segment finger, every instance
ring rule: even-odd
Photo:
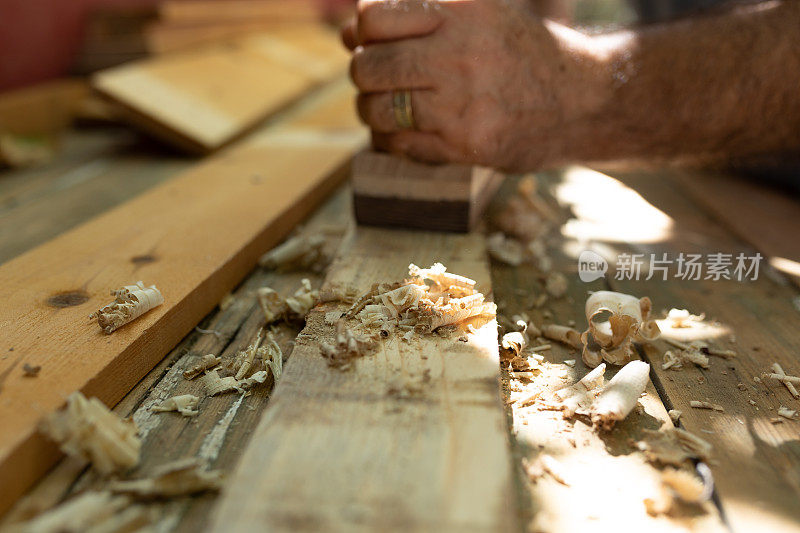
[[[364,123],[374,131],[385,133],[401,131],[397,125],[394,112],[393,95],[390,91],[379,93],[363,93],[358,95],[357,102],[358,113]],[[416,90],[411,92],[411,101],[412,115],[417,130],[431,132],[437,130],[438,116],[437,108],[433,102],[433,91],[427,90]]]
[[[377,42],[389,41],[423,36],[431,33],[439,27],[443,20],[438,2],[427,0],[361,0],[359,4],[357,30],[358,42],[362,45]]]
[[[391,43],[376,44],[357,48],[353,56],[350,67],[350,74],[353,81],[361,92],[375,92],[390,91],[396,89],[416,89],[433,88],[433,76],[428,57],[430,48],[422,38]]]
[[[358,46],[358,42],[356,26],[356,20],[357,19],[353,18],[348,21],[342,29],[341,34],[342,41],[346,48],[352,51]]]
[[[441,137],[434,133],[415,131],[402,131],[394,133],[385,133],[373,132],[372,138],[374,148],[399,155],[406,155],[421,162],[434,163],[459,162],[460,158],[456,152],[450,147],[445,142]]]

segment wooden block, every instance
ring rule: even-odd
[[[0,266],[0,285],[4,288],[0,307],[0,481],[0,514],[59,457],[55,446],[35,431],[41,418],[63,405],[66,396],[77,390],[113,406],[254,267],[259,256],[286,235],[342,181],[351,155],[367,141],[362,127],[352,127],[352,90],[344,82],[330,97],[340,102],[339,128],[286,125],[270,129],[65,234]],[[165,303],[108,336],[87,315],[109,302],[109,290],[141,279],[158,286],[165,298]],[[22,368],[25,363],[42,366],[37,378],[25,378]],[[317,107],[310,106],[303,111],[313,116]]]
[[[489,168],[465,165],[430,165],[387,154],[365,151],[354,157],[352,180],[356,220],[363,225],[392,226],[437,231],[467,232],[474,228],[482,213],[503,180],[503,175]]]
[[[480,324],[464,343],[455,336],[416,335],[404,341],[398,333],[382,341],[376,353],[356,359],[354,367],[346,371],[330,367],[320,352],[320,343],[333,337],[335,327],[325,322],[325,313],[349,307],[340,301],[312,310],[267,407],[235,471],[228,479],[210,531],[221,532],[316,530],[321,531],[449,531],[498,532],[519,530],[509,445],[499,387],[497,328],[495,320]],[[491,281],[483,239],[479,234],[458,235],[441,233],[397,231],[360,227],[331,267],[323,287],[346,286],[365,292],[375,282],[400,280],[407,276],[409,261],[423,266],[441,260],[450,271],[476,279],[480,292],[491,293]],[[406,384],[415,391],[404,395]]]
[[[215,150],[247,132],[268,116],[280,110],[316,85],[332,79],[346,70],[349,55],[340,44],[335,32],[319,24],[302,30],[253,35],[228,43],[147,59],[104,71],[93,76],[93,87],[118,104],[131,122],[184,150],[202,154]]]

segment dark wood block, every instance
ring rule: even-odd
[[[352,168],[352,180],[355,214],[358,224],[438,231],[467,232],[473,229],[504,177],[501,173],[488,168],[468,165],[429,165],[392,155],[365,150],[354,157]]]

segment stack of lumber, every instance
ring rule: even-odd
[[[128,64],[98,73],[93,79],[93,87],[120,106],[127,119],[163,140],[192,153],[207,153],[217,149],[240,136],[311,88],[332,79],[346,68],[349,56],[340,44],[336,32],[320,24],[251,35],[229,43],[212,45],[194,50],[160,56]]]

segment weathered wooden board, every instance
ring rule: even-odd
[[[393,155],[367,150],[354,157],[352,179],[356,220],[361,224],[391,227],[424,229],[430,231],[469,231],[475,227],[489,202],[503,180],[503,174],[488,168],[466,165],[429,165]]]
[[[534,403],[525,407],[509,401],[512,394],[516,397],[541,389],[550,390],[575,382],[591,370],[582,363],[580,352],[557,342],[550,342],[552,348],[539,352],[546,358],[540,373],[531,379],[514,377],[503,371],[503,379],[511,420],[511,430],[516,458],[535,465],[540,455],[547,454],[560,463],[569,486],[564,485],[547,475],[531,481],[520,467],[522,509],[529,531],[545,531],[549,533],[568,533],[577,531],[673,531],[722,532],[726,529],[713,503],[707,501],[702,507],[678,506],[668,515],[652,516],[647,513],[643,500],[658,493],[660,482],[659,469],[648,463],[634,444],[644,437],[644,431],[673,426],[654,384],[649,384],[640,402],[643,409],[634,411],[610,432],[597,432],[585,418],[565,419],[561,412],[541,409]],[[500,313],[508,319],[523,312],[536,324],[573,324],[581,332],[586,326],[584,303],[590,291],[605,290],[607,284],[601,279],[586,284],[578,278],[575,259],[563,251],[566,240],[556,230],[545,240],[554,271],[563,273],[568,281],[568,291],[563,298],[548,298],[539,308],[533,304],[545,291],[546,273],[534,264],[511,266],[492,261],[492,282]],[[516,193],[516,182],[511,178],[499,192],[490,208],[490,214],[502,212],[507,199]],[[545,201],[549,201],[554,212],[559,208],[542,186]],[[609,368],[605,377],[610,380],[616,369]]]
[[[711,213],[723,225],[751,246],[763,253],[773,267],[784,273],[800,287],[800,239],[792,236],[800,235],[800,199],[785,192],[760,184],[754,180],[714,173],[671,172],[667,175],[701,206]]]
[[[349,57],[334,31],[319,25],[304,31],[252,35],[230,43],[225,43],[139,61],[101,72],[93,77],[93,87],[120,105],[126,117],[149,132],[192,152],[204,153],[214,150],[247,132],[265,118],[295,100],[307,90],[344,72]]]
[[[507,531],[516,527],[510,457],[498,385],[499,372],[495,321],[483,325],[463,343],[445,336],[416,336],[406,343],[397,336],[383,341],[375,354],[358,359],[350,372],[331,368],[320,353],[318,344],[332,335],[332,327],[324,323],[325,306],[311,312],[268,407],[223,494],[213,526],[213,531],[248,531],[254,528],[283,531],[299,528],[332,531],[375,530]],[[409,262],[427,265],[440,260],[453,272],[474,278],[484,293],[491,291],[482,238],[475,234],[461,236],[358,228],[330,269],[324,285],[342,284],[366,291],[375,282],[405,278]],[[405,394],[413,384],[421,387],[418,392]]]
[[[338,171],[366,140],[361,128],[345,129],[354,122],[349,107],[342,104],[342,129],[334,136],[325,131],[292,127],[291,121],[281,129],[270,130],[42,246],[0,266],[0,283],[6,290],[0,313],[0,353],[9,356],[0,360],[0,419],[4,420],[0,440],[0,500],[4,509],[28,486],[49,467],[57,456],[55,448],[34,431],[41,416],[60,406],[68,394],[78,389],[109,404],[115,403],[231,289],[247,274],[263,251],[276,243],[318,204],[346,174]],[[108,290],[139,279],[159,285],[167,303],[108,337],[86,316],[109,301]],[[22,374],[22,364],[42,365],[35,387]],[[344,83],[332,97],[350,100],[352,92]]]
[[[734,531],[765,529],[772,531],[800,531],[800,483],[800,449],[797,445],[798,422],[786,420],[778,425],[769,422],[781,404],[796,410],[800,405],[781,384],[753,380],[778,361],[788,373],[799,372],[800,337],[797,333],[798,309],[792,304],[798,293],[786,280],[769,276],[763,264],[757,281],[713,280],[684,281],[671,278],[665,283],[660,272],[648,281],[645,269],[639,280],[615,279],[613,264],[607,279],[614,290],[652,298],[655,309],[684,308],[695,314],[704,313],[709,320],[717,321],[714,343],[737,352],[735,360],[712,357],[708,371],[689,365],[680,371],[662,370],[663,354],[669,346],[661,341],[646,351],[668,406],[682,411],[681,425],[714,444],[712,465],[722,507]],[[755,250],[730,235],[714,214],[687,200],[685,195],[659,173],[614,173],[620,193],[624,194],[625,186],[632,187],[644,200],[636,212],[639,230],[662,223],[665,215],[670,222],[661,237],[616,247],[619,253],[643,253],[647,264],[652,252],[660,259],[663,252],[674,261],[680,253],[726,253],[754,255]],[[695,409],[688,404],[693,400],[708,400],[723,407],[725,412]],[[597,175],[596,182],[614,179]],[[675,276],[674,264],[669,276]]]

